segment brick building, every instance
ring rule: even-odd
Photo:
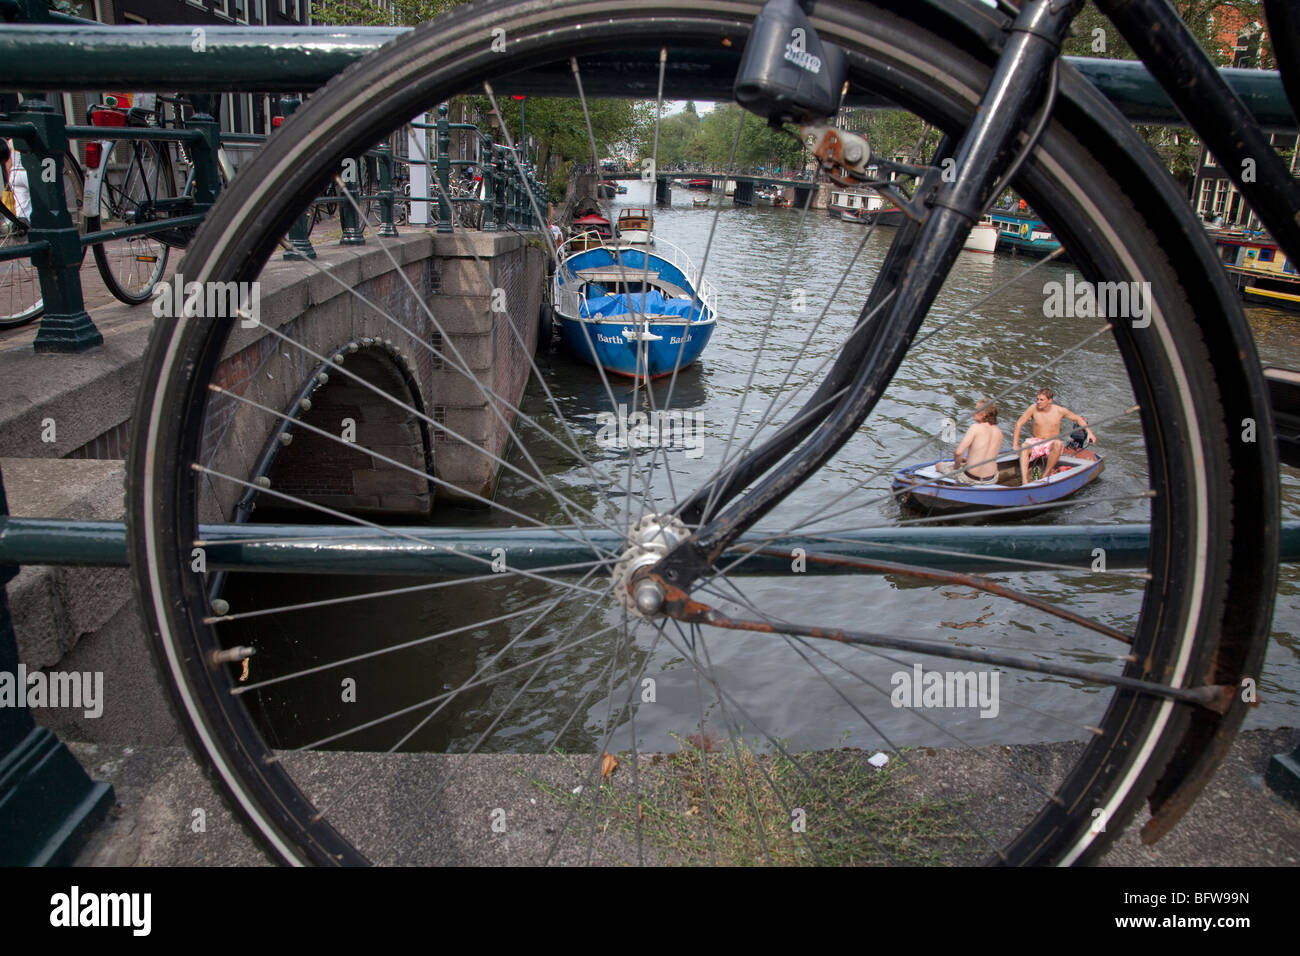
[[[1207,149],[1202,147],[1191,198],[1199,217],[1208,222],[1221,220],[1223,225],[1256,231],[1262,230],[1262,223],[1246,203],[1226,172]],[[1267,45],[1267,31],[1260,22],[1249,20],[1236,9],[1224,7],[1214,11],[1219,23],[1216,32],[1224,58],[1237,68],[1258,68],[1271,66]],[[1274,134],[1271,138],[1272,145],[1285,157],[1289,156],[1289,165],[1293,175],[1300,173],[1300,137],[1289,134]]]

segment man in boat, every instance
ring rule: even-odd
[[[1075,422],[1085,431],[1087,440],[1095,443],[1096,439],[1085,419],[1066,408],[1054,403],[1054,392],[1049,388],[1043,388],[1037,394],[1036,402],[1025,410],[1016,423],[1013,438],[1013,447],[1019,454],[1022,483],[1029,484],[1029,466],[1038,459],[1047,459],[1042,474],[1044,478],[1052,473],[1063,450],[1063,444],[1060,439],[1062,418]],[[1022,449],[1020,441],[1021,431],[1031,418],[1033,420],[1032,431],[1033,438],[1027,441]]]
[[[975,422],[967,431],[955,450],[953,463],[941,462],[937,465],[937,470],[962,484],[975,485],[994,484],[998,473],[997,458],[1006,437],[997,423],[998,411],[996,403],[987,398],[980,401],[974,416]]]

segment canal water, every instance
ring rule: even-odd
[[[895,706],[896,689],[926,670],[982,670],[947,658],[839,647],[803,647],[776,636],[709,629],[696,637],[671,625],[660,638],[645,624],[620,648],[621,614],[604,599],[608,575],[577,580],[582,591],[505,573],[495,580],[257,619],[241,640],[258,646],[254,678],[436,634],[440,638],[300,681],[300,690],[261,701],[268,734],[282,747],[319,741],[342,725],[377,724],[329,745],[357,749],[543,750],[554,743],[571,752],[610,749],[675,750],[683,736],[727,737],[729,724],[759,748],[783,741],[798,749],[1005,744],[1084,739],[1110,692],[1066,678],[1003,669],[996,691],[982,706],[929,710]],[[736,207],[714,192],[720,207],[705,272],[722,297],[716,331],[700,362],[676,379],[635,390],[555,351],[538,357],[543,379],[571,432],[566,434],[541,383],[531,382],[523,409],[547,429],[577,443],[586,462],[526,426],[511,459],[527,471],[531,457],[563,494],[612,528],[681,500],[752,436],[792,417],[851,328],[893,234],[839,222],[818,211]],[[1008,445],[1015,420],[1043,386],[1091,423],[1106,461],[1105,473],[1063,508],[1025,520],[1051,525],[1146,523],[1146,458],[1123,365],[1096,318],[1043,318],[1044,285],[1069,280],[1070,266],[1008,257],[963,253],[925,327],[937,331],[913,349],[869,421],[835,458],[758,527],[774,533],[795,527],[823,535],[914,520],[889,494],[889,476],[900,464],[949,456],[981,396],[998,396]],[[962,587],[923,583],[904,576],[826,576],[793,572],[779,577],[734,577],[697,596],[736,616],[755,616],[744,602],[770,616],[806,624],[846,627],[1116,671],[1117,644],[1057,618]],[[1249,728],[1300,724],[1300,568],[1283,568],[1270,647]],[[994,575],[999,582],[1123,629],[1132,629],[1141,600],[1140,582],[1126,575],[1095,573],[1040,569]],[[412,585],[411,579],[273,577],[232,583],[232,606],[269,605]],[[716,208],[693,208],[687,191],[675,189],[673,206],[656,210],[656,234],[703,262]],[[1300,367],[1295,316],[1251,310],[1264,361]],[[657,449],[618,448],[618,415],[663,409],[668,402],[679,415]],[[552,494],[506,473],[496,500],[550,524],[567,520]],[[486,527],[522,524],[509,514],[440,509],[434,523]],[[1282,470],[1285,518],[1300,519],[1300,474]],[[650,187],[635,182],[613,207],[650,204]],[[720,696],[698,677],[690,656],[698,655],[724,690]],[[473,685],[429,717],[430,701],[467,683]],[[638,704],[633,722],[616,715],[629,697]],[[354,701],[339,693],[344,678],[355,681]]]

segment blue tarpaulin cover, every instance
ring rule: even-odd
[[[652,316],[665,315],[689,317],[688,321],[697,321],[704,316],[704,308],[700,303],[684,298],[666,298],[658,289],[642,293],[625,293],[589,298],[583,303],[582,317],[606,317],[626,314],[634,317],[640,314]]]

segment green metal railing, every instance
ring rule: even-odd
[[[33,210],[29,242],[0,251],[0,261],[27,257],[38,270],[45,308],[33,347],[38,351],[80,351],[102,343],[102,336],[84,306],[79,272],[86,247],[133,236],[154,235],[168,241],[199,226],[220,192],[219,150],[222,143],[260,145],[266,136],[220,132],[215,96],[194,96],[196,110],[182,128],[67,126],[43,94],[29,94],[7,121],[0,119],[0,135],[15,140],[28,170],[46,169],[53,162],[54,176],[29,176]],[[545,185],[537,183],[528,167],[472,124],[447,122],[447,106],[441,105],[436,123],[414,123],[414,127],[436,132],[436,149],[426,144],[423,158],[397,158],[387,142],[348,160],[340,178],[342,195],[317,199],[317,203],[338,202],[343,245],[363,245],[365,241],[361,211],[369,201],[379,203],[378,237],[396,237],[394,167],[398,163],[427,163],[436,188],[439,213],[438,233],[452,232],[452,204],[472,204],[481,208],[484,231],[540,229],[539,213],[546,208]],[[194,166],[182,196],[152,203],[150,221],[82,234],[69,214],[62,170],[70,141],[157,141],[184,145]],[[484,197],[453,195],[450,167],[474,165],[483,171]],[[310,238],[310,210],[291,227],[286,258],[316,258]],[[451,130],[469,131],[478,141],[479,160],[450,160],[449,149]],[[288,95],[280,101],[281,115],[292,115],[301,100]],[[363,165],[370,190],[358,192]]]

